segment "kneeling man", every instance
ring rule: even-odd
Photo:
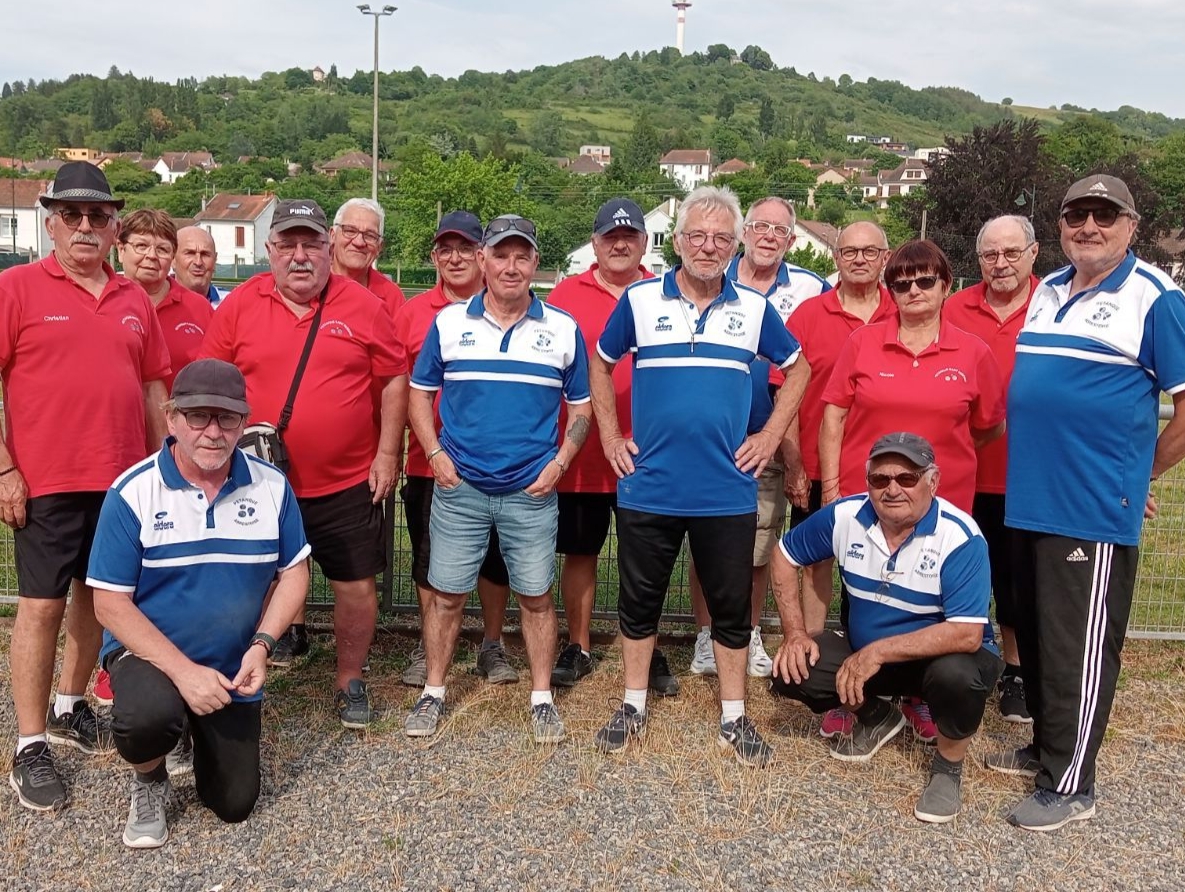
[[[963,760],[1002,667],[988,616],[990,577],[986,543],[972,518],[935,494],[940,480],[932,446],[918,434],[894,433],[880,438],[871,448],[867,470],[868,492],[827,505],[785,535],[773,563],[774,589],[785,637],[774,662],[773,693],[803,702],[817,714],[842,705],[856,714],[852,732],[831,741],[831,756],[847,762],[866,762],[907,724],[903,714],[883,697],[919,697],[929,703],[939,733],[929,781],[914,810],[918,820],[939,824],[953,820],[961,807],[960,783]],[[812,638],[806,632],[798,587],[798,569],[835,558],[851,603],[848,632],[825,631]]]
[[[294,494],[279,470],[234,448],[249,414],[244,377],[234,365],[208,358],[188,364],[177,376],[165,411],[169,435],[162,449],[119,476],[105,496],[86,582],[95,589],[95,613],[106,630],[100,657],[116,694],[111,728],[119,754],[135,768],[124,843],[133,848],[158,847],[168,839],[164,805],[170,788],[165,761],[188,719],[193,741],[193,770],[198,798],[225,822],[241,822],[251,814],[259,793],[261,704],[267,657],[302,602],[308,583],[308,547]],[[278,583],[269,601],[267,591],[278,575]]]

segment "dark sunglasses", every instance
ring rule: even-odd
[[[936,283],[941,279],[935,275],[919,276],[912,279],[902,279],[896,280],[888,284],[889,289],[895,294],[904,295],[909,293],[912,286],[916,283],[919,289],[924,291],[934,287]]]
[[[54,212],[69,229],[77,229],[81,224],[82,219],[86,216],[92,230],[104,230],[114,218],[115,216],[102,211],[83,212],[73,209],[62,209]]]
[[[1124,212],[1115,207],[1106,207],[1104,208],[1072,208],[1064,210],[1061,217],[1070,228],[1078,228],[1084,225],[1088,217],[1092,216],[1096,225],[1101,228],[1108,228],[1114,225],[1120,216],[1127,216]]]
[[[486,239],[490,236],[513,230],[532,237],[536,237],[536,228],[533,222],[524,218],[496,218],[489,223],[485,231]]]
[[[866,477],[867,482],[872,489],[880,490],[888,487],[891,483],[896,482],[900,488],[907,489],[915,487],[925,475],[926,471],[917,471],[911,472],[907,471],[894,475],[883,473],[869,473]]]

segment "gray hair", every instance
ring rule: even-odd
[[[681,204],[674,226],[674,233],[676,237],[683,233],[687,216],[690,210],[698,208],[704,211],[725,211],[734,218],[734,234],[738,241],[742,238],[744,218],[739,201],[734,192],[726,187],[704,185],[693,190]]]
[[[751,222],[757,210],[761,207],[767,204],[775,204],[780,206],[787,211],[790,219],[790,225],[793,230],[797,220],[796,213],[794,206],[789,200],[778,196],[767,196],[752,203],[747,212],[744,219],[745,224]]]
[[[385,211],[379,203],[369,198],[356,197],[348,200],[340,206],[334,216],[333,225],[336,227],[341,225],[347,211],[354,208],[366,210],[375,214],[378,219],[378,227],[380,234],[384,231],[385,223]]]
[[[865,225],[873,227],[879,234],[886,250],[889,246],[888,238],[883,228],[875,222],[870,220],[864,220],[860,221],[855,221],[841,228],[838,232],[836,246],[833,250],[838,251],[838,244],[844,233],[854,226],[861,225]]]
[[[1019,215],[1009,214],[995,217],[986,221],[980,229],[976,237],[975,246],[976,254],[980,253],[987,230],[993,224],[999,221],[1008,221],[1018,225],[1021,229],[1027,245],[1036,242],[1034,226],[1029,218]]]

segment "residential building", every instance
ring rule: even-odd
[[[93,162],[99,157],[100,153],[97,149],[74,147],[59,147],[55,153],[59,158],[65,161],[82,161]]]
[[[928,165],[923,161],[911,158],[905,160],[899,165],[891,170],[881,171],[874,175],[861,176],[858,181],[865,201],[876,202],[879,207],[887,207],[888,198],[900,195],[907,195],[915,188],[924,185],[928,177]]]
[[[751,169],[751,165],[737,158],[733,158],[717,166],[712,173],[713,176],[733,174],[743,172]]]
[[[645,214],[644,219],[647,231],[647,249],[641,260],[641,265],[655,274],[661,274],[667,271],[668,267],[663,257],[662,250],[666,239],[670,237],[670,230],[680,203],[679,199],[671,197]],[[585,272],[597,261],[590,240],[569,253],[567,275],[575,275]]]
[[[0,180],[0,253],[11,253],[40,258],[48,255],[52,250],[52,243],[44,227],[45,213],[38,200],[49,188],[51,180],[6,178]]]
[[[797,219],[795,225],[795,239],[794,248],[799,248],[809,244],[815,252],[830,255],[838,243],[839,237],[839,230],[830,224],[818,221]]]
[[[603,173],[605,169],[605,164],[596,159],[592,155],[580,154],[566,166],[566,169],[575,174],[582,175],[586,175]]]
[[[319,66],[315,66],[311,71],[311,75],[314,82],[319,83],[323,82],[326,76],[325,71]]]
[[[579,150],[579,156],[589,156],[598,162],[603,165],[608,165],[611,161],[611,147],[607,145],[582,145]]]
[[[659,163],[660,171],[668,175],[688,191],[707,181],[711,175],[712,162],[710,149],[677,149],[669,152],[661,158]]]
[[[215,162],[211,153],[204,151],[195,151],[191,152],[165,152],[153,167],[153,171],[160,177],[162,183],[171,184],[175,182],[191,170],[198,169],[208,172],[214,169],[218,166]]]
[[[276,204],[276,197],[269,193],[250,195],[219,193],[203,204],[203,208],[194,218],[195,224],[207,230],[213,239],[220,264],[267,262],[265,244]]]
[[[355,150],[342,154],[327,162],[312,165],[315,171],[326,176],[334,176],[341,171],[361,170],[370,171],[372,167],[372,157],[367,153]],[[379,167],[381,172],[388,170],[388,164],[380,160]]]
[[[113,160],[121,160],[133,164],[142,169],[157,173],[156,167],[160,160],[158,157],[145,155],[142,151],[127,151],[115,153],[100,153],[94,163],[101,169],[105,169]]]
[[[945,146],[937,146],[933,147],[919,148],[912,153],[912,158],[923,161],[929,164],[933,164],[938,158],[947,156],[951,154],[951,150]]]

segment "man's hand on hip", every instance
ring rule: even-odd
[[[399,473],[397,456],[385,453],[380,450],[376,455],[370,468],[369,479],[369,485],[373,504],[379,504],[390,494],[398,480]]]
[[[12,528],[17,529],[24,528],[26,521],[26,505],[28,497],[28,488],[25,480],[19,470],[14,470],[0,478],[0,521]]]

